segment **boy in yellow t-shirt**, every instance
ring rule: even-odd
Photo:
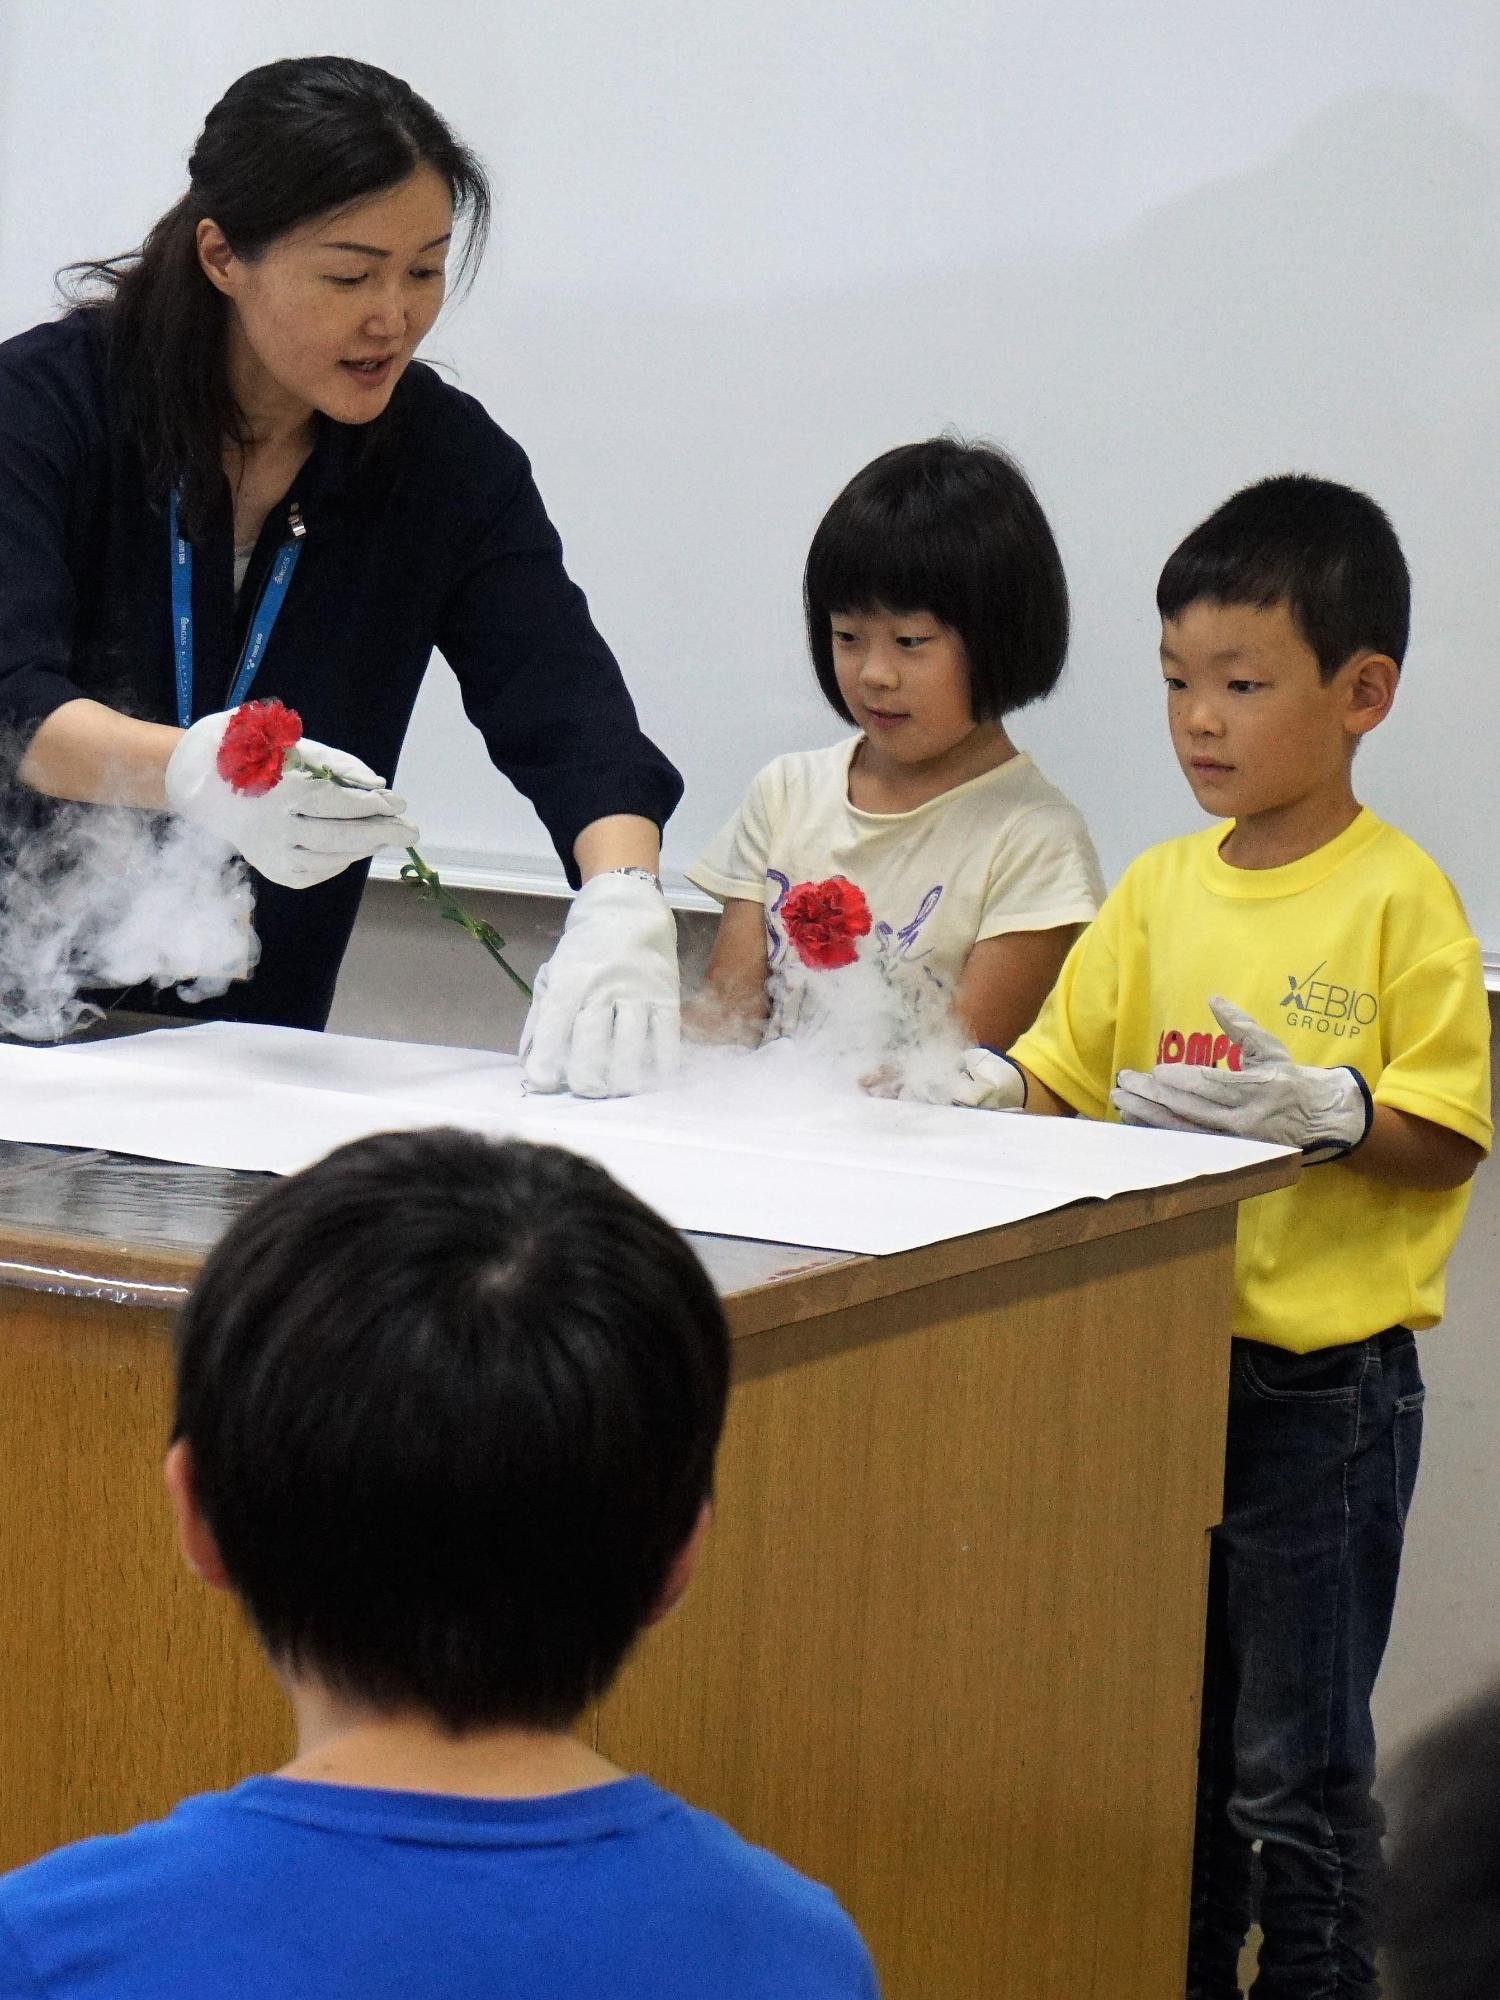
[[[970,1052],[966,1102],[1261,1138],[1303,1147],[1308,1167],[1295,1186],[1244,1205],[1238,1233],[1224,1516],[1212,1550],[1188,1985],[1189,2000],[1229,2000],[1249,1920],[1252,1846],[1260,1842],[1262,1936],[1256,2000],[1376,2000],[1373,1936],[1383,1822],[1373,1798],[1372,1688],[1389,1631],[1405,1517],[1416,1473],[1423,1393],[1412,1334],[1441,1316],[1444,1270],[1467,1204],[1467,1183],[1490,1145],[1488,1018],[1477,945],[1452,886],[1420,848],[1358,804],[1351,784],[1353,749],[1389,713],[1408,636],[1410,582],[1387,517],[1365,496],[1321,480],[1288,475],[1237,493],[1171,555],[1157,589],[1173,747],[1200,805],[1229,824],[1152,849],[1130,868],[1072,952],[1035,1026],[1004,1055]]]

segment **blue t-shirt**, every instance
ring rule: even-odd
[[[164,1820],[62,1849],[0,1880],[0,1996],[68,2000],[366,2000],[643,2000],[873,2000],[878,1986],[857,1930],[828,1891],[639,1776],[546,1799],[499,1801],[321,1785],[266,1777],[186,1801]]]

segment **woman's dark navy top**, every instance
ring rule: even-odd
[[[594,819],[622,812],[664,823],[681,795],[679,774],[641,731],[619,669],[563,565],[561,543],[543,508],[525,455],[474,400],[417,363],[399,381],[376,437],[327,420],[291,491],[307,530],[298,567],[252,693],[296,708],[306,735],[356,755],[390,778],[434,647],[457,673],[465,708],[499,770],[532,802],[574,884],[573,840]],[[142,720],[176,722],[166,505],[150,496],[108,362],[107,308],[78,311],[0,344],[0,778],[8,840],[40,836],[52,806],[14,783],[15,766],[36,728],[59,705],[84,695]],[[313,1027],[324,1025],[367,871],[360,865],[313,889],[294,891],[255,878],[261,961],[252,981],[192,1013]],[[227,481],[221,507],[194,545],[194,716],[221,710],[254,602],[288,527],[285,506],[267,518],[236,607],[232,576],[232,516]]]

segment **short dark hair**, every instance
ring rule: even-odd
[[[1269,477],[1236,493],[1189,534],[1169,558],[1158,581],[1157,606],[1163,620],[1172,620],[1198,601],[1269,609],[1283,603],[1317,660],[1325,683],[1355,654],[1366,650],[1388,656],[1400,667],[1409,641],[1410,577],[1400,544],[1389,518],[1370,497],[1338,483],[1297,473]]]
[[[222,486],[222,453],[226,438],[244,442],[244,420],[229,389],[226,355],[227,306],[199,267],[195,235],[200,220],[212,218],[237,256],[252,262],[278,238],[309,220],[394,188],[424,165],[442,177],[464,227],[458,270],[461,279],[477,267],[487,235],[492,199],[484,168],[430,104],[403,80],[371,64],[338,55],[277,60],[241,75],[210,110],[188,161],[190,186],[132,254],[84,260],[60,274],[70,297],[93,282],[106,299],[113,352],[125,385],[128,414],[155,499],[179,489],[181,519],[189,535],[201,534]],[[367,448],[378,442],[388,411],[368,426]]]
[[[728,1388],[725,1317],[706,1273],[680,1234],[593,1163],[558,1149],[437,1130],[360,1139],[274,1187],[238,1220],[209,1257],[177,1322],[176,1434],[191,1446],[197,1498],[234,1586],[272,1658],[381,1709],[420,1708],[453,1732],[485,1726],[565,1727],[606,1688],[651,1611],[708,1495]]]
[[[975,721],[992,720],[1049,694],[1061,674],[1069,638],[1069,602],[1062,562],[1045,514],[1022,470],[1006,453],[991,445],[939,437],[892,448],[857,473],[836,498],[814,534],[804,573],[804,606],[809,647],[820,688],[834,710],[852,722],[834,671],[830,621],[838,613],[929,613],[961,636],[971,674],[970,700]]]
[[[1395,1833],[1389,1860],[1382,1939],[1400,2000],[1493,2000],[1500,1991],[1500,1686],[1441,1722],[1408,1753],[1395,1774]]]

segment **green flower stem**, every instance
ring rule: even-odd
[[[442,919],[455,923],[475,938],[527,999],[533,999],[533,989],[515,970],[504,956],[504,940],[489,923],[472,915],[452,894],[414,848],[406,848],[408,859],[400,871],[400,880],[411,882],[436,909]],[[371,786],[335,774],[330,767],[309,764],[294,750],[287,753],[286,765],[345,789],[370,790]]]
[[[504,956],[504,940],[488,922],[475,916],[463,907],[441,881],[437,873],[427,866],[415,848],[407,848],[408,862],[400,869],[400,879],[413,883],[436,908],[441,918],[456,924],[475,937],[518,989],[530,1000],[533,996],[531,986],[517,973]]]

